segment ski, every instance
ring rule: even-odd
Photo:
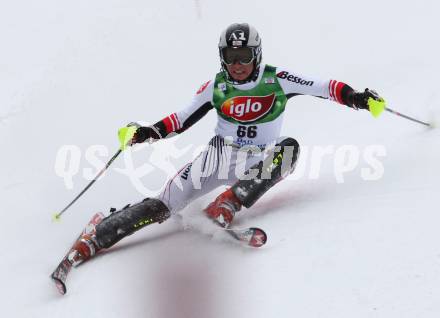
[[[213,220],[215,224],[231,236],[231,237],[247,246],[254,247],[260,247],[264,245],[267,241],[267,237],[266,233],[262,229],[255,227],[251,227],[242,229],[232,228],[224,228],[215,220]]]
[[[65,283],[67,278],[67,276],[70,271],[72,267],[72,265],[69,261],[67,256],[66,255],[51,275],[51,277],[55,284],[59,292],[63,295],[66,293],[66,287]]]
[[[104,217],[104,213],[96,213],[81,233],[68,252],[53,272],[50,277],[54,281],[55,285],[60,293],[60,294],[64,295],[67,291],[66,286],[66,280],[69,273],[72,268],[75,264],[75,260],[73,259],[74,253],[73,247],[75,244],[83,235],[94,231],[96,225],[101,222]]]
[[[242,245],[255,248],[263,246],[267,241],[267,236],[264,230],[260,228],[255,227],[243,228],[225,228],[217,221],[212,219],[205,215],[205,218],[212,222],[216,226],[217,230],[226,232],[229,236]],[[183,217],[179,214],[174,215],[179,221],[184,223],[184,228],[188,229],[197,230],[197,225],[186,224],[183,221]]]

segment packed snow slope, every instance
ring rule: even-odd
[[[156,318],[293,317],[440,317],[440,262],[439,200],[440,188],[440,130],[429,129],[388,113],[375,120],[368,112],[351,110],[329,101],[304,96],[293,98],[287,106],[283,135],[295,137],[304,148],[297,174],[273,187],[254,207],[237,215],[237,226],[260,226],[270,236],[266,246],[257,250],[242,248],[200,220],[200,211],[221,189],[197,201],[171,221],[143,229],[84,266],[73,270],[69,277],[67,296],[59,296],[48,277],[92,214],[142,199],[148,190],[157,191],[166,180],[167,174],[187,162],[212,137],[216,114],[212,112],[180,137],[132,152],[134,165],[142,170],[141,186],[125,174],[127,158],[118,158],[111,170],[80,199],[57,224],[51,221],[52,214],[63,208],[89,181],[84,176],[96,174],[97,169],[85,152],[95,149],[108,150],[97,155],[102,165],[117,149],[116,129],[134,120],[153,123],[184,106],[201,84],[212,78],[219,68],[216,44],[221,30],[232,22],[245,21],[255,25],[262,36],[264,62],[285,66],[298,73],[344,81],[357,89],[374,88],[386,98],[389,107],[423,120],[439,119],[438,73],[440,69],[438,33],[440,5],[435,1],[269,1],[137,1],[103,0],[89,1],[1,1],[0,6],[0,188],[1,230],[0,295],[2,317],[152,317]],[[379,151],[375,157],[381,162],[375,169],[384,173],[378,180],[364,180],[362,175],[373,169],[364,157],[373,144]],[[59,176],[71,168],[75,172],[71,182]],[[63,162],[59,150],[76,149]],[[328,147],[329,153],[319,160],[319,147]],[[342,177],[338,167],[348,167]]]

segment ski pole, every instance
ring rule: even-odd
[[[373,116],[375,118],[379,117],[384,110],[396,115],[420,124],[433,128],[433,124],[431,123],[424,122],[406,115],[400,113],[387,107],[386,108],[386,103],[384,99],[380,97],[375,92],[370,90],[369,93],[376,94],[375,98],[369,97],[368,100],[368,106],[369,110]],[[368,88],[366,91],[367,92]]]
[[[139,126],[135,123],[131,123],[127,126],[122,128],[118,130],[118,136],[120,144],[120,148],[110,159],[105,166],[87,186],[60,212],[53,215],[53,220],[57,221],[60,220],[61,215],[66,211],[85,193],[99,178],[109,167],[113,162],[120,154],[123,151],[128,147],[132,145],[134,135],[135,135],[136,131]]]
[[[119,149],[107,163],[103,169],[101,169],[94,179],[77,195],[61,212],[55,214],[53,217],[54,220],[59,220],[62,214],[67,210],[85,193],[98,179],[109,167],[122,151],[122,149]]]
[[[405,118],[414,122],[416,122],[425,125],[429,127],[433,127],[432,126],[430,123],[424,122],[419,120],[406,115],[402,114],[387,107],[385,107],[385,110],[398,116]]]

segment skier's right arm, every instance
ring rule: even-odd
[[[208,113],[207,112],[213,108],[212,102],[213,88],[213,81],[209,81],[202,85],[190,103],[181,111],[168,116],[151,126],[143,127],[145,126],[138,127],[132,141],[132,143],[152,142],[179,134],[188,129]]]

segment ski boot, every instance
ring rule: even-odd
[[[223,227],[227,229],[232,222],[236,212],[238,212],[241,208],[241,203],[231,189],[228,189],[217,197],[214,202],[210,203],[204,210],[208,217],[214,220],[214,222]]]
[[[75,267],[88,260],[94,256],[101,249],[98,244],[96,238],[96,226],[104,220],[104,216],[101,212],[94,215],[94,216],[72,247],[69,253],[67,258],[73,267]]]

